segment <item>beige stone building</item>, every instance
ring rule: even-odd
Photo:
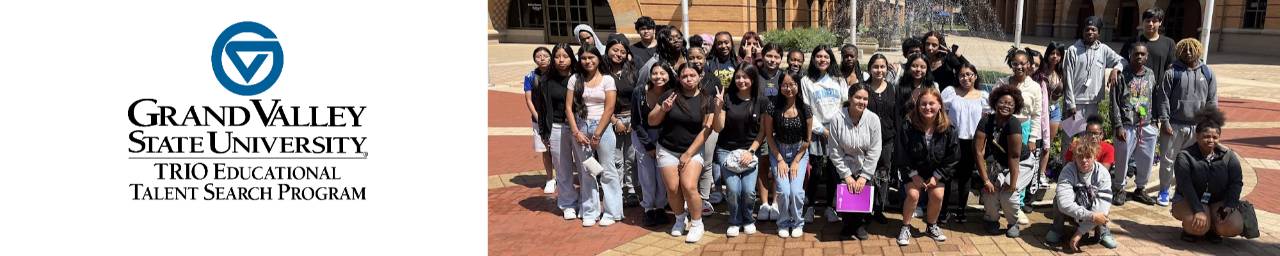
[[[633,22],[641,16],[650,16],[659,25],[683,26],[679,0],[489,0],[490,40],[531,43],[572,42],[572,28],[578,24],[590,24],[602,36],[616,32],[635,34]],[[802,27],[824,26],[832,21],[837,1],[817,0],[804,1],[770,0],[689,0],[689,30],[686,34],[710,34],[720,31],[729,31],[737,35],[749,31],[764,31]]]
[[[679,0],[489,0],[489,37],[490,41],[535,43],[572,42],[572,28],[578,24],[591,24],[601,36],[617,32],[634,34],[633,23],[639,16],[649,16],[659,24],[683,26]],[[1085,17],[1096,15],[1104,18],[1103,40],[1114,41],[1131,39],[1140,34],[1142,10],[1155,6],[1167,10],[1163,33],[1174,38],[1199,37],[1207,0],[1025,0],[1026,10],[1023,25],[1024,35],[1051,37],[1067,40],[1079,37],[1079,24]],[[689,34],[713,33],[717,31],[731,31],[737,36],[746,31],[760,32],[801,27],[828,26],[837,19],[837,0],[689,0]],[[1280,56],[1280,0],[1215,0],[1210,51]],[[965,1],[989,1],[999,26],[1007,33],[1014,31],[1016,0],[960,0]],[[954,0],[915,1],[877,0],[881,2],[896,2],[895,6],[929,3],[945,6],[962,6]],[[858,19],[864,22],[886,13],[869,13],[864,10]],[[973,13],[962,10],[956,16],[965,16]]]
[[[1140,35],[1142,26],[1141,14],[1146,8],[1157,7],[1164,9],[1166,14],[1162,34],[1178,39],[1189,37],[1199,38],[1203,27],[1203,16],[1206,11],[1207,0],[1025,0],[1026,12],[1023,24],[1024,35],[1030,35],[1070,39],[1078,37],[1080,33],[1079,23],[1087,17],[1097,15],[1106,21],[1102,32],[1103,40],[1114,41],[1128,40]],[[1215,0],[1213,10],[1210,50],[1216,52],[1280,55],[1280,1],[1254,0]],[[1017,0],[992,0],[1005,31],[1013,31]]]

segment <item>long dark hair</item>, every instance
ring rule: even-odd
[[[975,81],[973,82],[971,90],[974,89],[979,89],[979,87],[982,83],[982,78],[978,74],[978,69],[973,64],[966,60],[960,62],[960,66],[956,70],[957,81],[960,81],[961,77],[961,69],[968,69],[975,73]],[[993,104],[989,106],[994,106]],[[959,86],[959,84],[956,85]]]
[[[739,90],[736,85],[737,73],[742,73],[746,75],[751,82],[750,94],[753,97],[757,97],[761,95],[759,86],[756,83],[755,79],[758,75],[758,71],[754,65],[743,63],[736,68],[733,77],[733,81],[730,86],[725,87],[725,94],[736,96]]]
[[[675,94],[681,94],[681,92],[684,88],[682,76],[683,70],[688,69],[693,70],[699,74],[699,78],[694,86],[694,91],[700,91],[703,89],[701,76],[702,76],[701,72],[691,64],[687,62],[677,67],[674,76],[675,79],[680,80],[679,84],[679,88],[673,88]],[[710,93],[703,92],[698,94],[699,101],[700,105],[693,107],[700,111],[697,115],[702,115],[711,111],[712,104],[708,101]],[[684,97],[681,95],[676,97],[674,104],[683,111],[689,112],[688,103],[685,102]]]
[[[804,95],[799,88],[801,78],[786,72],[782,72],[783,85],[787,79],[795,83],[797,87],[795,97],[795,102],[799,117],[803,119],[808,117],[811,113],[809,108],[804,101]],[[782,113],[785,112],[787,101],[785,96],[781,92],[781,88],[782,84],[780,84],[779,92],[778,96],[772,98],[773,113],[769,113],[776,118],[782,118]],[[806,121],[806,129],[809,128]]]
[[[1037,70],[1036,74],[1032,75],[1040,82],[1043,82],[1049,78],[1049,72],[1051,70],[1058,75],[1060,84],[1065,84],[1064,68],[1065,52],[1068,46],[1068,45],[1053,41],[1048,44],[1042,57],[1041,65]],[[1049,56],[1055,53],[1061,58],[1057,64],[1052,66],[1048,60]],[[1050,92],[1051,96],[1056,92]]]
[[[668,75],[668,79],[666,83],[662,85],[664,90],[659,93],[663,94],[673,89],[672,83],[678,80],[678,74],[675,74],[674,69],[669,63],[661,62],[655,62],[652,67],[649,76],[649,81],[646,81],[646,85],[653,85],[652,78],[652,70],[661,69],[665,71]]]
[[[567,43],[560,43],[555,45],[551,51],[551,67],[550,72],[544,78],[561,80],[568,77],[560,73],[557,67],[559,63],[556,62],[555,54],[562,51],[569,56],[570,75],[575,72],[578,65],[577,57],[573,52],[572,47]]]
[[[910,87],[915,85],[915,80],[910,73],[912,72],[910,69],[911,65],[915,60],[920,59],[926,63],[926,71],[920,82],[921,87],[932,87],[934,79],[932,76],[931,72],[927,71],[927,67],[930,60],[926,53],[921,53],[917,54],[912,54],[908,56],[906,62],[907,66],[904,70],[898,82],[898,86],[905,86]]]
[[[920,39],[922,44],[927,44],[927,39],[930,37],[934,37],[938,39],[939,43],[938,47],[943,48],[948,47],[945,37],[942,33],[935,31],[929,31]],[[922,45],[922,50],[927,51],[927,45]],[[924,53],[928,54],[927,52]]]
[[[585,118],[586,113],[585,102],[583,98],[583,94],[585,90],[585,83],[587,79],[584,75],[588,74],[587,70],[582,66],[581,61],[579,61],[576,69],[577,78],[572,88],[574,91],[574,98],[573,111],[576,116]],[[596,57],[598,63],[596,69],[597,76],[610,76],[601,69],[603,63],[608,61],[601,56],[599,51],[591,50],[593,49],[589,47],[579,49],[579,60],[589,54]]]
[[[674,64],[679,58],[686,55],[684,45],[673,45],[670,43],[671,33],[673,31],[677,32],[683,43],[683,32],[673,26],[661,25],[657,31],[656,40],[658,40],[656,48],[658,56],[663,60]]]
[[[716,52],[712,54],[710,59],[714,59],[718,61],[726,61],[720,58],[725,58],[732,63],[737,63],[737,59],[734,55],[735,52],[734,49],[732,34],[727,31],[720,31],[715,34],[712,38],[712,49],[708,49]],[[727,56],[719,56],[719,52],[716,45],[718,40],[722,36],[728,37],[730,50]]]
[[[863,77],[861,68],[858,64],[857,58],[860,54],[859,49],[855,45],[851,44],[846,44],[841,47],[842,56],[841,67],[841,73],[846,75],[851,74],[856,78],[858,83],[859,83],[867,78]],[[854,60],[849,62],[843,61],[843,56],[847,51],[852,51],[855,56]],[[847,81],[848,83],[855,84],[854,81]]]
[[[615,75],[615,73],[622,72],[616,75],[616,80],[623,81],[627,81],[628,84],[635,80],[637,75],[636,73],[635,62],[625,59],[620,63],[613,63],[611,59],[605,59],[602,72],[609,75]],[[608,41],[605,51],[607,56],[610,49],[616,45],[622,45],[626,56],[633,57],[633,56],[627,43],[621,40],[612,39]]]
[[[884,60],[887,69],[889,65],[891,65],[883,54],[881,54],[877,53],[872,55],[869,59],[867,63],[867,69],[871,69],[874,63],[878,60]],[[872,90],[875,88],[868,88]],[[867,79],[871,79],[869,76]],[[886,78],[886,82],[888,82],[887,80]]]
[[[811,54],[806,76],[810,78],[813,82],[819,80],[823,74],[817,67],[816,59],[817,53],[824,52],[828,55],[829,62],[831,62],[826,70],[826,74],[832,77],[833,79],[842,77],[838,68],[834,67],[834,64],[838,63],[834,54],[830,47],[825,45],[819,45],[814,48]]]

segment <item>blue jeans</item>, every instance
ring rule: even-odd
[[[729,209],[729,224],[735,226],[740,226],[754,223],[755,220],[752,214],[757,198],[756,184],[758,171],[754,168],[738,173],[729,170],[726,166],[725,160],[731,151],[723,149],[716,149],[715,160],[722,171],[723,181],[727,188],[727,193],[726,198]]]
[[[630,137],[637,153],[635,163],[638,182],[642,192],[641,206],[646,210],[660,209],[667,205],[666,186],[661,174],[656,167],[656,156],[649,153],[641,142],[636,132],[632,132]]]
[[[1127,181],[1127,174],[1130,168],[1129,162],[1131,158],[1135,163],[1135,184],[1140,188],[1145,188],[1149,179],[1149,175],[1154,163],[1155,159],[1154,155],[1159,131],[1155,125],[1150,124],[1142,126],[1138,126],[1124,125],[1121,131],[1116,132],[1124,132],[1127,140],[1123,141],[1116,140],[1114,173],[1112,176],[1112,181],[1113,193],[1121,193]]]
[[[622,174],[612,160],[616,149],[615,135],[611,126],[607,126],[598,145],[593,148],[573,142],[575,150],[573,162],[577,167],[581,184],[579,193],[581,197],[581,211],[582,219],[589,220],[608,218],[620,221],[623,217],[621,182]],[[580,163],[593,155],[603,167],[603,171],[596,178]],[[601,123],[597,120],[584,119],[579,121],[579,131],[589,136]],[[601,215],[601,205],[603,196],[603,215]]]
[[[771,161],[774,163],[771,168],[775,178],[776,183],[775,187],[780,215],[776,223],[779,228],[802,228],[804,224],[802,216],[805,203],[805,191],[804,182],[809,160],[808,154],[802,155],[797,167],[798,173],[795,178],[784,175],[778,170],[779,162],[776,155],[771,154]],[[778,144],[778,150],[789,166],[793,161],[800,150],[801,143],[793,144]]]

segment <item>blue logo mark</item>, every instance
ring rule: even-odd
[[[264,25],[249,20],[231,25],[220,34],[213,46],[211,60],[213,70],[216,77],[223,87],[236,94],[246,96],[250,96],[259,94],[270,88],[278,80],[283,64],[283,56],[282,49],[274,33]],[[256,83],[250,84],[255,75],[262,66],[268,55],[272,55],[273,60],[271,69],[264,79]],[[240,75],[244,82],[240,83],[231,79],[223,67],[222,59],[224,55],[228,57]],[[242,33],[250,33],[258,35],[265,40],[256,41],[230,41],[231,38]],[[247,66],[240,56],[239,52],[257,52]]]

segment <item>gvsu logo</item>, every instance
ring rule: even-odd
[[[219,83],[228,90],[238,95],[249,96],[260,94],[270,88],[278,79],[283,66],[283,52],[275,34],[265,26],[256,22],[244,21],[229,26],[219,35],[213,46],[211,60],[213,71]],[[259,71],[265,65],[270,66],[269,72],[263,76],[258,75]],[[224,64],[231,64],[235,69],[224,68]],[[266,61],[270,55],[271,63]],[[231,75],[234,71],[238,76]]]

